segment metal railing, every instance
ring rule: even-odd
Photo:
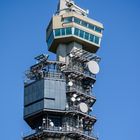
[[[46,78],[50,78],[63,79],[65,78],[64,74],[56,72],[48,72],[43,76]]]
[[[82,68],[71,66],[66,66],[64,71],[70,71],[76,73],[82,74],[83,76],[90,77],[95,79],[96,77],[97,76],[93,74],[87,70],[83,70]]]
[[[42,73],[39,75],[34,76],[34,78],[32,79],[27,78],[24,80],[24,84],[27,85],[32,83],[38,80],[45,79],[46,78],[50,78],[61,79],[65,79],[65,75],[59,72],[44,72],[46,73]]]
[[[81,88],[77,87],[79,86],[73,85],[73,87],[71,87],[67,86],[66,91],[69,92],[76,92],[88,95],[92,95],[92,90],[82,89],[84,88]]]
[[[51,133],[60,133],[64,134],[73,133],[73,134],[78,133],[79,135],[83,135],[87,137],[89,137],[93,139],[97,140],[97,138],[95,135],[94,136],[92,131],[88,132],[89,131],[84,131],[81,129],[75,127],[69,126],[57,127],[53,126],[55,127],[47,127],[43,126],[39,128],[40,129],[29,131],[31,132],[25,133],[23,135],[24,138],[39,134],[40,132],[44,132],[48,133],[46,132]]]
[[[90,110],[87,112],[86,113],[81,111],[79,107],[80,106],[72,105],[66,109],[67,112],[72,113],[76,113],[77,114],[78,113],[84,115],[82,116],[86,116],[86,117],[91,119],[92,117],[92,122],[96,122],[96,117],[91,115],[90,112]]]

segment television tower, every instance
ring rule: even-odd
[[[93,127],[96,121],[96,117],[92,116],[91,113],[93,109],[92,105],[93,106],[96,100],[92,92],[93,90],[93,86],[96,80],[96,75],[99,71],[99,65],[100,57],[97,56],[96,53],[100,47],[102,35],[103,28],[102,24],[88,17],[89,11],[83,9],[76,5],[74,1],[70,0],[60,0],[58,6],[57,11],[51,20],[47,28],[46,33],[46,38],[49,51],[55,53],[58,58],[54,61],[49,60],[49,55],[42,54],[34,58],[38,62],[31,67],[26,73],[26,79],[24,85],[24,119],[33,131],[29,134],[24,136],[23,140],[90,140],[98,140],[94,135]]]

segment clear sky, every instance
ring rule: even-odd
[[[140,42],[140,0],[74,0],[82,7],[90,10],[90,17],[103,23],[105,28],[101,48],[97,54],[103,59],[100,64],[101,70],[97,77],[97,81],[95,85],[94,91],[97,101],[94,107],[94,113],[97,117],[98,120],[95,127],[95,133],[99,136],[100,140],[140,140]],[[0,140],[21,140],[22,132],[27,132],[28,127],[23,120],[23,88],[24,72],[28,67],[34,63],[33,57],[42,53],[48,53],[47,48],[45,41],[45,30],[51,17],[55,11],[58,0],[0,0]],[[53,54],[49,53],[52,56],[49,58],[54,58]]]

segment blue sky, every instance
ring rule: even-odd
[[[90,17],[103,23],[105,28],[101,48],[97,54],[103,59],[100,64],[101,70],[97,77],[97,81],[95,85],[94,91],[97,101],[94,107],[94,113],[97,117],[98,120],[95,127],[95,133],[99,136],[101,140],[130,140],[134,139],[139,140],[140,138],[140,72],[140,36],[139,38],[140,30],[140,1],[136,0],[109,0],[105,1],[99,0],[74,0],[82,7],[90,10]],[[0,134],[2,140],[20,140],[23,132],[25,132],[29,129],[22,117],[23,113],[23,88],[24,72],[28,67],[34,63],[33,58],[37,55],[43,53],[48,53],[47,48],[45,41],[45,30],[50,19],[56,9],[57,0],[0,0],[0,114]],[[51,58],[55,58],[53,54],[49,53]]]

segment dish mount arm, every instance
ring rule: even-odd
[[[79,14],[84,15],[82,16],[87,16],[89,14],[89,10],[85,10],[76,5],[74,1],[72,0],[60,0],[58,8],[58,12],[59,14],[62,10],[63,11],[67,9],[71,9],[69,10],[74,11],[78,13]]]

